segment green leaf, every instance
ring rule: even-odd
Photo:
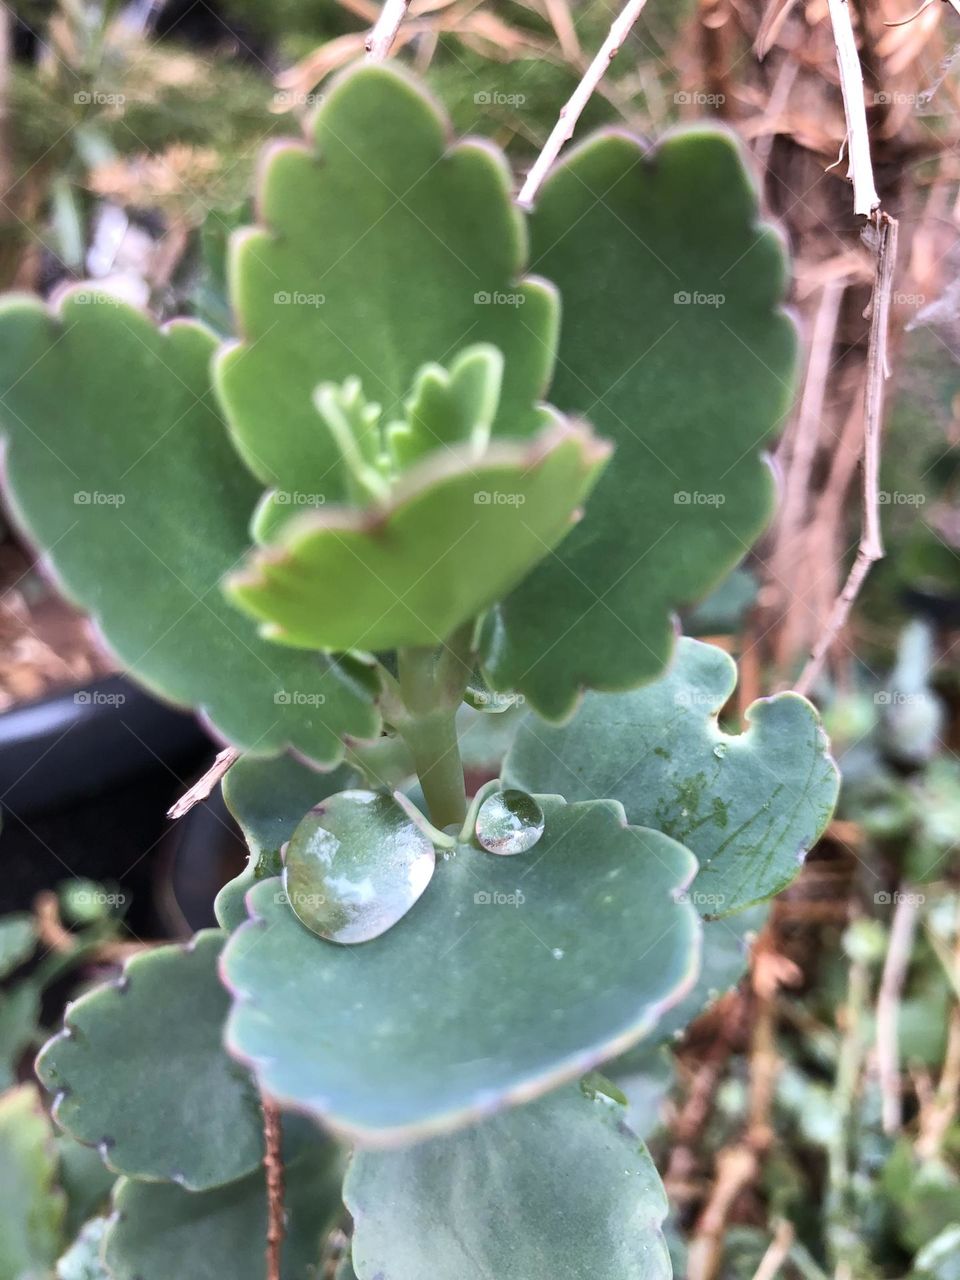
[[[365,508],[325,508],[289,523],[270,546],[254,554],[243,569],[228,578],[228,593],[237,604],[265,623],[261,631],[275,641],[307,648],[387,650],[403,646],[436,645],[504,593],[565,534],[610,451],[581,426],[560,423],[528,443],[497,443],[477,462],[469,445],[443,449],[401,476],[386,503]]]
[[[672,1270],[660,1227],[667,1213],[667,1198],[646,1148],[624,1124],[624,1108],[602,1095],[587,1097],[576,1084],[464,1131],[393,1153],[356,1152],[344,1183],[344,1200],[354,1219],[352,1258],[358,1280],[501,1280],[509,1275],[527,1280],[591,1280],[600,1275],[625,1280],[670,1280]]]
[[[12,913],[0,920],[0,979],[6,978],[31,956],[36,946],[36,929],[33,915],[25,913]]]
[[[499,403],[504,367],[503,354],[495,347],[485,345],[471,347],[460,353],[447,369],[439,365],[426,365],[418,373],[413,393],[404,406],[404,417],[390,428],[388,437],[390,448],[399,469],[405,467],[443,446],[471,445],[475,457],[479,458],[487,448]]]
[[[784,254],[777,235],[758,220],[756,195],[737,146],[727,134],[704,128],[674,134],[650,155],[622,131],[588,141],[557,167],[544,186],[530,224],[534,266],[561,289],[563,316],[558,363],[549,398],[563,413],[583,417],[616,445],[616,460],[600,480],[582,524],[503,602],[486,630],[486,671],[498,688],[521,690],[539,713],[556,720],[570,714],[583,687],[622,691],[660,674],[673,644],[672,610],[705,595],[736,564],[767,523],[772,510],[773,484],[760,450],[777,432],[791,399],[796,340],[794,325],[779,308],[784,286]]]
[[[694,909],[673,899],[694,871],[690,853],[661,833],[626,826],[618,804],[565,805],[558,797],[541,797],[546,832],[528,854],[501,858],[465,845],[439,863],[432,882],[416,906],[386,934],[370,943],[345,949],[317,939],[298,923],[274,880],[254,887],[247,899],[253,919],[234,934],[224,953],[221,972],[237,998],[226,1029],[228,1048],[253,1067],[271,1096],[321,1117],[334,1130],[380,1146],[455,1128],[503,1105],[534,1097],[624,1049],[652,1030],[658,1018],[690,986],[698,959],[699,927]]]
[[[32,540],[45,549],[63,593],[93,615],[122,664],[151,689],[176,702],[196,707],[230,742],[261,755],[275,754],[289,744],[316,761],[333,762],[342,752],[339,735],[372,736],[377,732],[373,674],[357,666],[312,655],[295,655],[261,641],[254,626],[223,599],[218,583],[250,545],[247,527],[260,488],[235,456],[210,391],[209,364],[216,342],[208,330],[184,321],[158,331],[144,315],[103,295],[72,290],[58,314],[23,299],[0,303],[0,419],[7,436],[7,475],[14,512]]]
[[[267,1219],[266,1190],[263,1172],[259,1171],[228,1186],[194,1194],[172,1184],[147,1184],[126,1178],[118,1182],[114,1200],[115,1214],[107,1234],[104,1253],[111,1280],[211,1280],[263,1280]],[[323,1240],[341,1211],[340,1190],[343,1163],[335,1146],[305,1125],[286,1126],[284,1142],[286,1231],[282,1252],[282,1280],[316,1280]]]
[[[65,1204],[63,1194],[56,1187],[56,1158],[52,1134],[35,1086],[24,1085],[0,1095],[0,1280],[18,1280],[47,1274],[59,1256]]]
[[[546,725],[531,714],[523,722],[503,767],[505,784],[526,790],[556,792],[573,801],[610,797],[621,801],[631,822],[660,829],[688,846],[701,862],[691,892],[692,900],[705,916],[726,915],[780,891],[796,876],[805,854],[824,830],[837,799],[838,775],[814,708],[801,696],[789,692],[755,702],[747,711],[748,729],[734,736],[721,731],[716,719],[736,686],[736,668],[729,656],[714,646],[683,638],[667,675],[650,685],[626,694],[588,694],[575,718],[563,728]]]
[[[222,1027],[229,1003],[216,970],[224,935],[211,929],[198,934],[189,946],[165,946],[132,957],[119,980],[99,986],[68,1007],[63,1031],[45,1046],[36,1066],[41,1082],[56,1095],[53,1115],[76,1140],[98,1147],[106,1164],[115,1172],[146,1179],[171,1180],[191,1190],[210,1188],[237,1179],[258,1165],[263,1150],[259,1104],[248,1077],[222,1050]]]
[[[542,424],[537,402],[544,396],[555,354],[558,301],[544,282],[519,279],[526,255],[525,228],[510,198],[511,178],[504,160],[491,146],[473,141],[449,147],[444,120],[421,90],[394,68],[362,67],[345,74],[331,87],[313,121],[311,147],[291,142],[271,149],[260,189],[259,211],[263,226],[234,241],[230,265],[231,292],[243,340],[221,357],[217,370],[218,387],[239,448],[257,476],[288,494],[320,493],[328,504],[344,499],[348,486],[339,452],[319,423],[312,399],[317,384],[361,376],[367,396],[381,404],[387,420],[403,417],[402,403],[421,367],[474,343],[489,343],[508,355],[494,433],[515,437],[529,436]]]
[[[17,1068],[23,1055],[36,1041],[38,1037],[41,1006],[41,992],[33,981],[26,979],[16,983],[13,987],[0,991],[0,1092],[15,1084]]]
[[[61,1133],[55,1139],[59,1161],[59,1182],[67,1196],[66,1231],[68,1237],[76,1235],[86,1221],[103,1209],[106,1204],[116,1177],[104,1164],[98,1152]]]
[[[104,1217],[96,1217],[85,1223],[68,1251],[62,1256],[57,1265],[56,1272],[57,1280],[112,1280],[101,1259],[101,1248],[108,1225],[108,1220]]]
[[[222,783],[223,797],[228,808],[240,826],[249,849],[248,866],[220,890],[214,904],[217,921],[223,929],[231,931],[247,920],[243,899],[245,894],[259,880],[281,874],[280,851],[308,810],[327,797],[356,784],[356,772],[345,765],[329,773],[320,773],[287,755],[270,760],[242,757],[230,768]]]

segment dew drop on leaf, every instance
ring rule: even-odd
[[[288,901],[297,917],[311,931],[328,940],[346,944],[361,943],[377,937],[397,923],[421,897],[434,873],[436,856],[433,845],[390,796],[353,789],[330,797],[303,818],[287,845],[283,881]]]
[[[529,851],[540,839],[544,830],[544,816],[541,808],[531,796],[521,790],[509,789],[491,794],[481,805],[476,818],[476,835],[479,843],[487,851],[501,855],[510,855]]]
[[[713,753],[716,757],[721,759],[725,757],[727,751],[727,747],[725,743],[717,743],[713,748]]]

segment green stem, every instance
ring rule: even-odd
[[[398,655],[399,682],[407,712],[406,716],[398,728],[411,753],[427,804],[431,820],[439,828],[462,824],[466,815],[466,792],[455,718],[468,670],[459,657],[459,651],[450,646],[439,659],[435,651],[428,648],[402,649]],[[457,669],[457,680],[451,678],[450,665]]]

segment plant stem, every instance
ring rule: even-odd
[[[859,1228],[859,1212],[854,1191],[851,1163],[857,1127],[856,1104],[867,1048],[867,1033],[864,1023],[870,995],[870,973],[865,961],[852,957],[849,970],[847,999],[844,1010],[845,1023],[840,1046],[833,1097],[835,1110],[834,1130],[827,1146],[828,1164],[828,1185],[826,1198],[827,1246],[836,1275],[862,1277],[870,1273]]]
[[[455,723],[455,712],[448,708],[440,708],[421,717],[413,717],[403,725],[401,732],[411,752],[432,822],[441,829],[454,824],[460,827],[466,815],[465,783]]]
[[[398,655],[399,682],[407,714],[398,728],[411,753],[433,823],[440,828],[463,823],[466,813],[465,783],[455,720],[456,712],[470,670],[463,652],[465,633],[458,633],[439,655],[431,648],[413,648],[401,650]]]
[[[284,1169],[281,1146],[281,1119],[279,1106],[265,1094],[261,1094],[261,1098],[264,1127],[264,1143],[265,1147],[264,1164],[267,1188],[268,1212],[267,1218],[266,1259],[267,1280],[280,1280],[282,1248],[285,1230],[284,1225]]]

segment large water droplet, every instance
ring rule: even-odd
[[[289,903],[302,923],[317,935],[338,943],[360,943],[378,937],[401,919],[423,894],[435,870],[435,848],[390,796],[353,789],[334,795],[310,811],[297,827],[287,846],[283,879]]]
[[[510,855],[529,851],[540,839],[544,830],[544,816],[541,808],[531,796],[521,790],[509,789],[493,793],[482,804],[477,814],[475,830],[480,845],[489,852],[501,855]]]

